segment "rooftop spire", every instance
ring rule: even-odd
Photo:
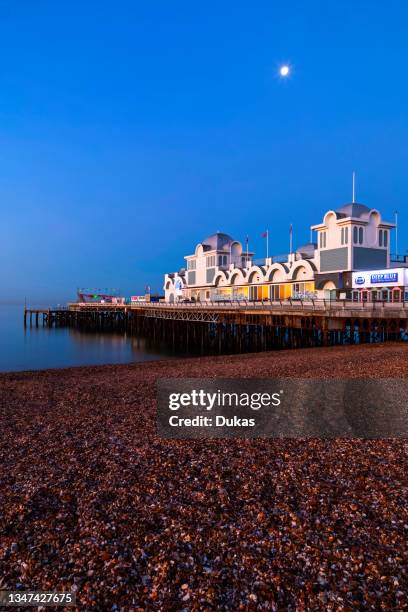
[[[355,201],[355,171],[353,171],[352,176],[352,202],[354,205]]]

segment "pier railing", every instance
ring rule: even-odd
[[[170,303],[166,302],[152,303],[141,303],[130,306],[133,308],[164,308],[193,310],[196,309],[217,309],[252,310],[274,310],[278,309],[287,310],[317,311],[326,312],[342,310],[345,311],[358,311],[369,312],[385,310],[390,311],[401,310],[408,311],[408,301],[394,302],[385,302],[381,301],[369,302],[358,302],[350,300],[328,300],[324,299],[294,300],[272,300],[255,301],[246,300],[234,301],[213,301],[182,303]]]
[[[408,314],[408,301],[392,302],[379,301],[371,302],[359,302],[345,299],[345,300],[312,299],[304,300],[299,299],[289,300],[265,300],[261,301],[239,300],[212,301],[181,303],[159,302],[141,302],[127,305],[88,303],[73,303],[68,306],[70,310],[123,310],[167,309],[192,311],[201,310],[218,310],[251,311],[258,310],[318,312],[324,313],[357,311],[371,316],[383,312],[403,312]]]
[[[313,314],[332,317],[360,317],[378,318],[387,317],[408,318],[408,301],[394,302],[355,302],[351,300],[327,300],[323,299],[295,300],[268,300],[254,301],[248,300],[232,301],[213,301],[180,303],[160,302],[140,302],[133,304],[101,304],[75,303],[69,304],[69,311],[85,311],[126,312],[131,311],[150,312],[153,317],[153,312],[158,314],[163,311],[171,311],[175,313],[222,312],[278,314]]]
[[[351,300],[332,300],[316,299],[302,300],[298,299],[294,300],[226,300],[220,301],[190,302],[186,303],[180,302],[139,302],[132,304],[108,304],[77,302],[69,304],[67,308],[87,308],[97,310],[159,308],[168,308],[192,310],[193,309],[210,309],[233,308],[237,310],[274,308],[292,308],[296,310],[319,310],[323,311],[332,310],[359,310],[366,311],[386,309],[387,310],[399,310],[403,309],[408,311],[408,301],[394,302],[384,302],[380,301],[370,302],[355,302]]]

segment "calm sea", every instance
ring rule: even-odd
[[[10,371],[104,364],[114,364],[147,361],[168,358],[175,356],[171,349],[162,344],[154,345],[148,340],[122,334],[102,333],[84,333],[68,328],[51,329],[41,326],[24,328],[23,323],[24,305],[8,305],[0,304],[0,371]]]

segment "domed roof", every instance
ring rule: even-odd
[[[357,218],[366,217],[370,214],[370,209],[366,206],[362,204],[354,203],[351,203],[344,205],[336,210],[337,218],[352,217]]]
[[[221,232],[217,232],[209,236],[202,241],[202,244],[204,251],[213,250],[222,251],[220,250],[229,251],[230,247],[232,243],[236,242],[232,237],[227,234]]]
[[[297,248],[296,252],[305,257],[311,258],[314,257],[314,252],[317,248],[317,244],[313,242],[309,242]]]

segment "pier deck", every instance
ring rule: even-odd
[[[408,302],[355,302],[348,300],[312,300],[308,301],[294,300],[285,301],[239,302],[205,302],[170,304],[172,303],[140,303],[129,305],[78,303],[70,303],[67,308],[71,311],[89,311],[126,312],[133,311],[145,314],[145,316],[161,318],[165,315],[159,313],[166,313],[166,318],[184,319],[191,320],[188,316],[193,315],[195,320],[201,315],[204,321],[207,314],[227,315],[231,314],[280,315],[317,315],[335,318],[352,317],[375,318],[408,318]]]
[[[271,301],[238,303],[231,302],[219,303],[171,304],[166,303],[138,304],[130,308],[144,309],[146,313],[153,313],[157,315],[163,311],[170,313],[176,318],[183,316],[179,313],[237,313],[261,315],[321,315],[334,318],[345,317],[383,318],[408,317],[408,302],[396,302],[392,303],[384,302],[353,302],[346,300],[331,301],[327,300],[301,301],[287,301],[269,302]]]
[[[408,340],[408,302],[354,302],[346,300],[317,300],[311,301],[290,300],[277,302],[215,302],[179,304],[161,303],[113,304],[71,303],[64,309],[24,310],[24,321],[26,326],[28,316],[31,325],[33,314],[38,327],[40,317],[43,325],[50,327],[71,327],[86,331],[112,331],[143,336],[153,341],[168,343],[173,346],[199,350],[203,353],[243,352],[287,348]]]

